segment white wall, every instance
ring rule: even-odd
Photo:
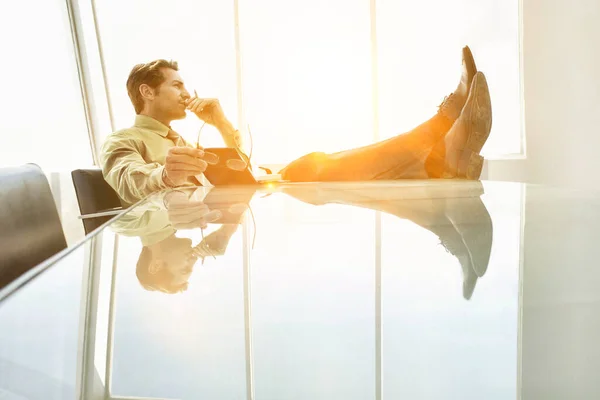
[[[598,398],[600,387],[596,379],[599,366],[596,344],[600,327],[597,317],[599,309],[597,290],[600,279],[597,267],[598,252],[592,243],[597,228],[582,223],[593,211],[575,195],[559,200],[540,188],[528,188],[527,193],[523,267],[522,384],[520,393],[523,399]],[[592,188],[597,190],[600,182],[600,157],[597,150],[600,146],[600,0],[523,0],[523,45],[525,116],[527,159],[517,163],[521,171],[490,167],[489,178],[494,179],[495,173],[505,179],[520,179],[530,182]],[[547,231],[555,232],[549,243]],[[568,391],[576,387],[576,394]]]
[[[600,146],[600,0],[523,0],[523,63],[525,127],[526,131],[527,160],[506,167],[512,162],[491,162],[488,179],[504,179],[543,183],[579,186],[600,183],[600,157],[597,150]]]
[[[528,161],[528,180],[534,182],[555,183],[581,186],[599,182],[600,166],[600,157],[597,150],[600,146],[600,2],[596,0],[524,0],[524,83]]]

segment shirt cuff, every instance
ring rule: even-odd
[[[167,182],[167,178],[165,174],[165,166],[161,166],[152,171],[150,178],[151,182],[153,182],[153,187],[154,185],[156,189],[155,191],[166,189],[170,187]]]

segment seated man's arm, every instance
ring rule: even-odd
[[[101,160],[103,175],[105,179],[109,184],[117,193],[122,200],[129,204],[133,204],[155,192],[164,189],[168,187],[163,178],[164,167],[158,163],[146,163],[141,154],[140,143],[133,139],[112,136],[108,138],[102,148],[101,155]]]
[[[231,124],[224,124],[218,127],[218,128],[224,141],[226,146],[232,148],[236,148],[242,151],[243,145],[242,141],[240,132],[237,130],[235,130]]]
[[[217,127],[225,143],[226,147],[233,148],[237,149],[241,154],[243,159],[248,163],[250,161],[243,148],[243,142],[239,130],[234,129],[233,125],[228,121],[218,123]]]

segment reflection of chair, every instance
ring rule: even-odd
[[[20,167],[6,168],[0,170],[0,288],[6,285],[30,269],[67,247],[66,241],[57,209],[46,177],[39,167],[33,164],[28,164]]]
[[[80,211],[82,215],[98,213],[109,210],[122,209],[120,200],[118,196],[112,188],[104,179],[100,169],[79,169],[72,171],[71,175],[75,189]],[[83,224],[86,235],[99,227],[115,216],[113,215],[90,218],[83,218]]]

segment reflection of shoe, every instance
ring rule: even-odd
[[[460,235],[467,249],[474,270],[478,277],[482,277],[486,272],[489,262],[493,239],[493,227],[491,218],[485,206],[480,197],[468,197],[466,198],[450,198],[446,199],[446,216],[450,219]]]
[[[462,49],[462,71],[461,78],[456,90],[451,95],[447,96],[439,107],[439,113],[443,115],[451,121],[454,122],[459,117],[468,97],[471,87],[472,81],[477,71],[476,65],[472,54],[470,48],[467,46]]]
[[[448,178],[479,179],[483,165],[483,158],[479,154],[490,134],[492,119],[491,101],[486,79],[482,72],[477,72],[473,80],[469,96],[460,116],[446,135],[444,140],[440,140],[433,150],[426,166],[429,176],[435,178]]]
[[[479,196],[459,197],[450,196],[444,199],[445,206],[444,215],[451,223],[452,229],[447,229],[444,235],[438,235],[444,247],[459,260],[463,269],[463,295],[467,300],[471,297],[478,277],[482,277],[486,273],[490,257],[493,238],[493,226],[492,221],[485,205]]]
[[[474,270],[472,260],[470,256],[469,251],[462,237],[455,227],[451,223],[442,232],[438,229],[436,233],[439,237],[441,243],[448,252],[457,258],[461,265],[463,277],[463,297],[468,300],[470,299],[473,293],[478,277]]]

